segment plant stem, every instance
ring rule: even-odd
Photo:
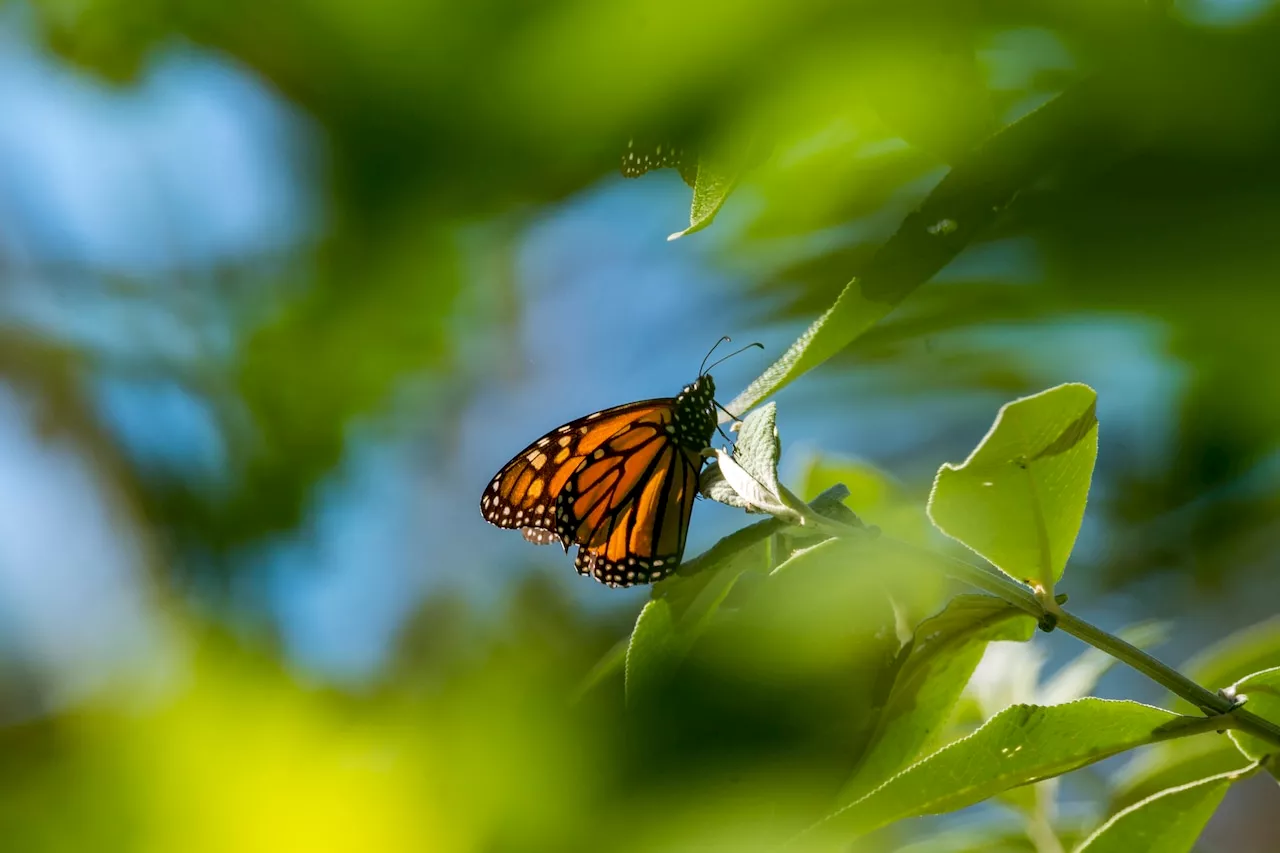
[[[1232,708],[1232,701],[1195,683],[1149,654],[1122,639],[1064,611],[1058,620],[1057,627],[1120,660],[1181,697],[1194,704],[1207,714],[1220,714],[1229,712]]]
[[[1208,690],[1152,656],[1122,639],[1099,628],[1063,610],[1056,626],[1120,660],[1168,689],[1180,697],[1194,704],[1208,715],[1231,715],[1239,728],[1280,746],[1280,725],[1258,716],[1244,708],[1238,707],[1229,699],[1219,693]]]
[[[1280,745],[1280,726],[1233,704],[1231,700],[1198,684],[1176,670],[1122,639],[1064,610],[1055,614],[1057,627],[1128,665],[1180,697],[1192,703],[1210,717],[1229,715],[1234,727]],[[874,542],[933,564],[949,576],[996,596],[1021,609],[1038,620],[1043,620],[1047,612],[1031,588],[995,569],[978,565],[880,535]],[[803,524],[825,530],[835,536],[868,540],[868,532],[864,529],[818,515],[783,486],[782,496],[789,509],[801,516]]]

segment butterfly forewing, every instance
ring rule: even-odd
[[[555,499],[571,476],[600,445],[634,421],[662,410],[671,410],[671,398],[637,402],[598,412],[559,427],[529,445],[506,464],[490,482],[481,499],[481,512],[487,521],[504,528],[556,531]],[[526,538],[545,545],[555,539],[525,533]],[[566,548],[574,540],[561,538]]]

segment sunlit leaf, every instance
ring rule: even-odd
[[[675,240],[703,229],[710,225],[730,195],[737,187],[744,174],[758,164],[768,152],[768,145],[759,134],[746,134],[741,138],[703,153],[698,157],[690,213],[690,224],[688,228],[670,235],[667,240]]]
[[[863,285],[856,279],[847,284],[834,304],[795,341],[782,356],[735,398],[726,408],[735,413],[745,411],[787,385],[796,378],[830,358],[892,310],[893,304],[878,303],[863,297]]]
[[[700,159],[698,166],[690,212],[690,225],[686,229],[670,234],[667,240],[675,240],[703,229],[710,225],[730,194],[736,187],[741,177],[742,168],[736,164],[708,159]]]
[[[778,481],[777,468],[780,452],[780,442],[776,426],[776,406],[772,403],[750,412],[741,424],[732,454],[720,450],[716,450],[716,465],[704,472],[700,486],[702,493],[713,500],[750,511],[779,510],[785,507]]]
[[[1096,393],[1086,385],[1070,383],[1004,405],[987,435],[964,463],[943,465],[936,478],[927,510],[936,526],[1015,578],[1031,580],[1051,592],[1064,570],[1080,528],[1097,453]]]
[[[1076,853],[1129,853],[1140,850],[1146,853],[1188,853],[1194,846],[1197,839],[1231,784],[1255,771],[1251,769],[1216,775],[1158,793],[1116,814],[1076,849]]]
[[[734,455],[735,459],[773,495],[779,494],[777,470],[781,449],[780,441],[776,425],[776,404],[770,403],[752,411],[745,417],[738,430]]]
[[[1029,640],[1036,628],[1035,621],[1020,610],[999,599],[983,595],[964,595],[954,598],[943,612],[920,624],[895,679],[870,748],[839,799],[850,804],[890,777],[918,755],[922,746],[945,724],[990,640]]]
[[[833,840],[854,838],[903,818],[952,811],[977,803],[1012,787],[1051,778],[1144,744],[1202,729],[1190,728],[1203,722],[1137,703],[1089,698],[1058,706],[1013,705],[968,736],[952,743],[910,767],[858,801],[836,812],[809,832]]]
[[[749,512],[780,511],[785,507],[778,494],[768,488],[730,454],[722,450],[716,449],[716,466],[708,469],[708,475],[703,479],[702,493],[707,497],[727,505],[743,509]]]
[[[747,498],[740,495],[739,488],[749,484],[752,491],[758,489],[758,484],[748,483],[750,479],[735,462],[731,467],[737,469],[734,473],[739,482],[737,489],[726,476],[726,468],[721,466],[721,458],[726,459],[732,464],[732,456],[717,449],[715,460],[702,471],[699,481],[699,492],[707,499],[730,506],[752,512],[759,503],[754,504]],[[763,489],[759,489],[759,500],[763,500]]]

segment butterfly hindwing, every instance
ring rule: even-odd
[[[651,454],[637,455],[637,466],[648,464],[637,478],[623,466],[622,476],[605,475],[574,500],[574,491],[567,489],[559,501],[573,507],[570,517],[581,519],[577,533],[580,544],[575,561],[575,569],[613,587],[654,582],[672,573],[680,563],[697,488],[698,472],[702,458],[672,441],[661,441],[661,447]],[[597,479],[596,469],[604,463],[586,463],[571,480],[570,487],[577,481],[590,482]],[[607,489],[601,490],[600,483],[611,483]]]

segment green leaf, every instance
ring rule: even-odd
[[[1021,188],[1029,184],[1062,157],[1062,139],[1078,137],[1083,118],[1097,110],[1098,100],[1111,97],[1102,85],[1084,82],[988,138],[954,167],[866,265],[861,276],[849,282],[836,301],[783,354],[725,408],[735,413],[744,412],[838,353],[901,303],[909,294],[948,264],[994,220]]]
[[[1189,853],[1196,841],[1232,783],[1257,771],[1255,766],[1242,770],[1213,776],[1160,792],[1116,814],[1076,849],[1076,853],[1129,853],[1134,850],[1149,853]]]
[[[1154,745],[1136,755],[1119,772],[1113,783],[1113,794],[1107,813],[1115,813],[1162,790],[1183,785],[1214,775],[1240,770],[1250,763],[1227,738],[1184,738]]]
[[[1015,705],[998,714],[971,735],[954,742],[903,771],[876,790],[835,813],[809,831],[830,841],[845,841],[908,817],[952,811],[977,803],[1010,788],[1059,775],[1147,743],[1204,731],[1204,719],[1179,716],[1164,710],[1132,702],[1089,698],[1058,706]]]
[[[742,574],[754,568],[766,570],[763,560],[764,542],[787,526],[782,521],[771,518],[735,532],[681,567],[676,574],[654,585],[651,600],[641,612],[623,657],[611,651],[593,670],[583,688],[584,692],[625,663],[628,700],[641,695],[676,666],[707,627]],[[830,515],[847,511],[840,502],[848,491],[837,485],[820,495],[809,505],[817,514]]]
[[[888,535],[911,542],[923,544],[925,535],[932,531],[923,510],[923,502],[916,496],[910,494],[888,474],[863,461],[822,455],[806,459],[797,481],[801,484],[800,493],[807,496],[816,494],[833,483],[841,483],[847,486],[850,493],[845,502],[854,512],[874,523]]]
[[[825,560],[841,548],[839,540],[832,538],[811,546],[799,549],[793,552],[770,572],[770,576],[788,572],[803,567],[809,562]]]
[[[1230,690],[1236,697],[1247,697],[1246,707],[1249,711],[1270,721],[1280,723],[1280,666],[1249,675],[1239,681]],[[1243,754],[1254,761],[1264,761],[1280,753],[1280,746],[1251,734],[1238,730],[1230,730],[1228,735]]]
[[[770,518],[737,531],[722,539],[704,553],[682,565],[676,573],[653,586],[653,597],[668,600],[678,625],[694,625],[705,621],[728,592],[728,588],[739,575],[753,565],[766,568],[756,556],[763,542],[789,526],[777,518]],[[810,503],[811,509],[818,514],[831,517],[847,512],[841,502],[848,490],[838,485],[825,491]]]
[[[636,697],[649,691],[670,672],[678,653],[675,646],[674,622],[670,604],[661,598],[648,601],[639,615],[627,649],[625,664],[626,668],[625,689],[628,704],[634,703]]]
[[[1039,584],[1049,596],[1064,570],[1082,521],[1097,450],[1096,393],[1087,385],[1070,383],[1003,405],[990,431],[964,463],[943,465],[937,475],[928,505],[929,517],[940,530],[961,542],[1011,576]]]
[[[720,465],[721,452],[717,450],[715,463],[709,465],[702,471],[699,481],[699,492],[707,499],[733,507],[753,511],[753,505],[739,494],[737,490],[724,475],[724,469]]]
[[[851,803],[878,786],[917,756],[922,746],[945,724],[990,641],[1001,640],[1027,641],[1034,634],[1036,622],[1022,611],[997,598],[984,595],[961,595],[952,600],[943,612],[920,623],[894,681],[870,747],[849,784],[840,796],[840,802]]]
[[[751,512],[779,512],[786,509],[781,498],[765,486],[728,453],[718,449],[716,453],[716,463],[714,467],[709,467],[705,479],[701,481],[700,487],[704,496],[722,503]]]
[[[732,144],[724,145],[699,157],[690,212],[690,224],[688,228],[670,235],[666,238],[671,241],[701,230],[710,225],[731,193],[735,190],[744,174],[761,162],[767,155],[770,145],[757,133],[746,133]]]
[[[1204,650],[1185,663],[1180,669],[1192,680],[1212,689],[1223,689],[1235,683],[1249,674],[1280,665],[1280,615],[1234,633]],[[1175,708],[1191,713],[1197,710],[1187,700],[1178,699]]]
[[[671,234],[667,239],[671,241],[701,230],[710,225],[730,194],[736,187],[741,177],[743,169],[735,163],[703,158],[699,161],[690,212],[690,224],[688,228]]]
[[[975,35],[952,18],[936,20],[913,19],[911,39],[892,38],[875,39],[863,46],[860,60],[875,70],[864,77],[866,93],[877,112],[898,135],[912,145],[934,153],[949,163],[959,161],[995,129],[996,124],[990,89],[974,48]]]
[[[734,452],[735,460],[773,495],[780,494],[777,471],[781,448],[779,435],[776,426],[776,404],[770,403],[749,413],[740,424]]]
[[[777,469],[780,453],[780,441],[776,427],[776,405],[771,403],[749,413],[741,424],[732,456],[721,450],[716,451],[716,465],[705,472],[700,484],[701,492],[708,498],[749,511],[780,511],[785,508],[777,475]]]
[[[798,377],[832,357],[891,311],[897,303],[882,303],[866,298],[863,294],[864,287],[857,278],[846,285],[834,304],[809,327],[785,352],[726,407],[730,411],[738,413],[748,410]]]
[[[899,487],[887,473],[864,461],[823,454],[806,457],[798,481],[800,485],[799,493],[805,496],[816,495],[833,484],[840,483],[847,487],[850,492],[844,503],[856,512],[864,513],[880,509],[896,498]]]

